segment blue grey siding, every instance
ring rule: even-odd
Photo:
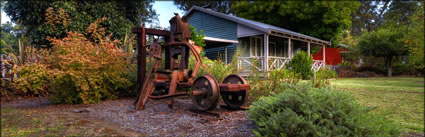
[[[189,15],[188,16],[189,20],[189,24],[196,28],[198,32],[203,29],[203,34],[209,37],[225,39],[232,40],[237,40],[237,23],[220,18],[198,11],[194,11]],[[208,48],[208,45],[205,49],[205,56],[206,56],[211,59],[215,60],[219,58],[219,54],[226,55],[224,54],[225,50],[225,47],[227,47],[227,59],[228,63],[230,63],[235,52],[236,52],[236,48],[238,44],[233,44],[223,43],[219,45],[212,45],[210,46],[215,48]]]
[[[222,57],[223,56],[225,55],[225,48],[227,48],[227,63],[231,63],[232,60],[237,48],[237,44],[229,44],[222,46],[222,47],[210,48],[205,49],[205,56],[209,58],[209,59],[216,60],[218,59],[220,55],[219,55],[220,53]],[[223,62],[226,60],[222,60]]]
[[[197,11],[193,11],[188,17],[189,17],[189,24],[190,24],[195,27],[198,31],[203,30],[204,34],[208,37],[220,38],[222,39],[237,40],[237,23],[233,22],[220,18],[201,12]]]
[[[233,57],[236,52],[238,44],[232,44],[228,46],[227,47],[227,63],[231,63],[233,59]]]

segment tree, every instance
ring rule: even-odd
[[[358,9],[359,3],[354,1],[278,1],[256,2],[241,1],[232,6],[232,10],[236,13],[237,16],[273,25],[319,38],[326,40],[332,40],[334,45],[339,44],[336,40],[340,33],[346,28],[350,27],[351,21],[351,13]]]
[[[15,30],[12,24],[13,23],[7,22],[3,24],[1,24],[1,41],[2,39],[0,50],[0,54],[4,54],[11,51],[6,51],[9,49],[3,44],[7,44],[12,47],[14,51],[17,51],[18,47],[18,44],[16,34],[14,34],[14,30]]]
[[[113,35],[112,38],[116,39],[124,37],[126,32],[132,27],[139,24],[140,16],[143,16],[143,22],[151,22],[156,18],[156,14],[152,7],[153,0],[144,1],[140,0],[134,1],[127,1],[115,0],[109,1],[75,0],[71,1],[67,0],[59,0],[61,1],[51,0],[36,1],[30,0],[17,0],[13,1],[7,1],[4,7],[5,11],[12,21],[18,24],[20,24],[26,27],[26,34],[32,39],[31,43],[39,46],[44,45],[49,46],[49,41],[46,40],[47,37],[52,37],[63,38],[67,35],[66,31],[70,31],[83,33],[90,23],[105,16],[108,20],[100,25],[106,28],[106,32]],[[46,14],[49,14],[50,11],[51,20],[60,21],[63,25],[53,26],[47,24]]]
[[[365,33],[360,39],[359,43],[359,47],[361,54],[368,56],[382,57],[385,59],[385,63],[387,68],[387,75],[388,77],[392,77],[392,65],[394,57],[406,55],[408,54],[408,48],[404,42],[403,39],[403,32],[396,28],[392,27],[387,28],[383,27],[379,29],[368,33]]]
[[[404,36],[405,42],[409,48],[409,63],[413,64],[413,65],[418,73],[419,72],[422,76],[423,75],[425,74],[424,70],[425,68],[424,53],[424,33],[425,35],[424,28],[424,2],[421,2],[420,6],[416,7],[416,12],[409,16],[407,20],[408,24],[407,31],[405,37]]]
[[[232,13],[231,6],[237,1],[227,0],[204,0],[200,1],[186,0],[174,0],[174,4],[180,9],[186,11],[188,11],[191,7],[195,5],[198,6],[207,6],[213,10],[219,12],[227,14]]]
[[[385,13],[383,18],[384,18],[387,20],[391,20],[396,22],[400,24],[410,24],[411,22],[411,20],[409,20],[409,17],[413,16],[414,14],[418,12],[418,8],[421,8],[421,5],[418,4],[421,2],[411,1],[392,1],[391,5],[389,7],[388,12]],[[423,8],[422,6],[422,10],[423,12]]]
[[[352,34],[355,36],[361,35],[363,31],[369,32],[374,30],[379,27],[382,23],[384,19],[383,14],[388,11],[388,8],[391,3],[387,0],[378,0],[376,1],[359,1],[360,4],[359,9],[352,13]]]

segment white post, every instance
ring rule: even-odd
[[[264,36],[264,41],[263,39],[264,43],[264,59],[263,70],[267,75],[268,69],[268,61],[269,47],[268,42],[269,44],[269,39],[267,38],[269,38],[267,33],[265,33]]]
[[[225,49],[225,56],[224,54],[225,58],[224,56],[225,60],[225,63],[228,64],[227,57],[227,47],[225,47],[224,51]]]
[[[327,64],[325,62],[326,55],[325,52],[326,45],[323,45],[323,65]]]
[[[291,53],[292,54],[291,42],[291,40],[289,37],[288,39],[288,58],[291,59],[292,57]]]
[[[308,42],[308,52],[307,50],[308,53],[309,58],[310,56],[310,42]]]

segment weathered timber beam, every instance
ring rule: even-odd
[[[151,35],[166,36],[170,36],[170,31],[162,30],[155,29],[145,28],[145,30],[146,34]],[[143,29],[142,31],[142,27],[136,27],[132,29],[132,32],[135,33],[142,33]]]

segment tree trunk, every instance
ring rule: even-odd
[[[386,58],[387,70],[387,77],[392,77],[392,61],[393,57],[391,56]]]

